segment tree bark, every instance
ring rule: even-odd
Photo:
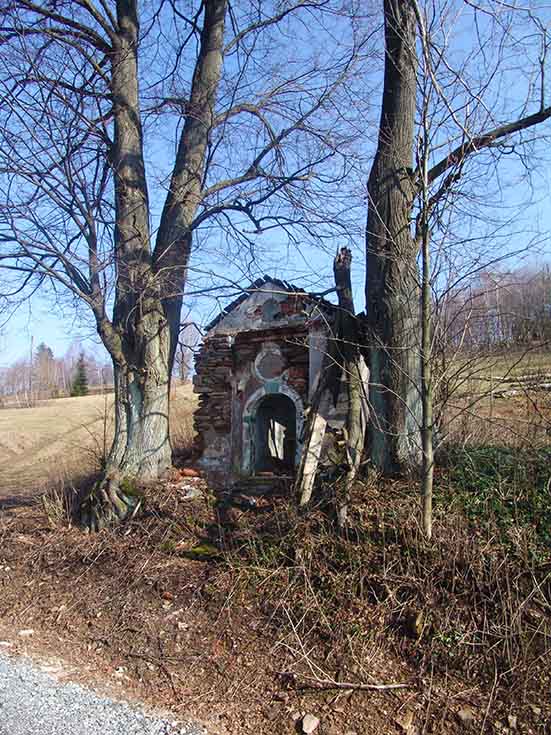
[[[145,362],[147,368],[143,370],[133,369],[127,362],[115,365],[115,428],[113,441],[103,476],[85,499],[81,510],[83,523],[90,531],[95,531],[124,519],[136,511],[141,503],[141,494],[138,483],[158,478],[171,466],[171,448],[169,434],[169,331],[166,327],[161,333],[152,336],[148,341]]]
[[[348,519],[348,509],[352,488],[356,480],[362,459],[369,413],[367,389],[369,378],[369,372],[361,350],[361,343],[358,320],[355,314],[351,281],[351,252],[343,247],[334,260],[334,274],[339,304],[339,310],[337,332],[338,339],[337,346],[339,363],[342,367],[347,394],[348,404],[347,416],[344,429],[347,464],[343,485],[337,499],[337,520],[340,529],[346,528]]]
[[[386,54],[383,97],[377,150],[368,183],[367,252],[366,294],[370,377],[370,402],[372,414],[368,435],[368,452],[374,465],[385,473],[399,472],[420,463],[420,435],[419,281],[416,262],[417,248],[410,229],[410,221],[415,192],[412,169],[417,63],[416,50],[416,20],[410,0],[384,0]]]
[[[205,0],[200,44],[190,96],[189,110],[183,128],[171,182],[154,248],[152,252],[139,97],[138,57],[139,27],[136,0],[117,0],[117,19],[120,31],[113,48],[111,81],[115,134],[111,154],[111,164],[114,172],[116,221],[115,250],[117,273],[113,324],[106,317],[101,303],[95,310],[98,332],[112,357],[115,375],[115,434],[104,476],[84,501],[82,507],[82,522],[92,531],[126,518],[137,510],[141,502],[137,483],[155,479],[170,467],[172,455],[169,432],[169,402],[171,377],[179,331],[182,300],[191,248],[191,226],[201,198],[206,151],[213,120],[216,96],[222,68],[224,27],[227,0]]]
[[[433,492],[434,462],[434,445],[433,441],[434,433],[433,402],[431,341],[432,332],[431,327],[430,278],[430,259],[428,230],[426,230],[423,239],[423,246],[422,319],[422,424],[421,428],[422,448],[422,465],[421,469],[422,485],[423,529],[426,537],[429,541],[432,536],[432,514]]]
[[[420,244],[422,267],[421,294],[421,388],[422,410],[421,435],[422,452],[421,475],[422,497],[422,514],[423,530],[428,541],[432,536],[432,516],[434,465],[434,423],[432,369],[432,320],[429,219],[430,213],[430,202],[428,184],[428,151],[425,144],[423,152],[421,169],[422,185],[420,200],[420,209],[417,225],[417,240]],[[423,112],[424,132],[424,140],[428,142],[428,118],[426,108]]]
[[[348,403],[347,415],[344,429],[347,460],[347,467],[341,490],[337,499],[336,508],[338,524],[341,528],[346,524],[350,492],[358,472],[363,452],[368,414],[368,403],[366,389],[369,373],[361,351],[359,328],[353,302],[350,271],[351,265],[351,252],[346,248],[342,248],[334,259],[334,275],[339,304],[339,309],[332,333],[329,337],[327,349],[305,429],[305,439],[301,464],[297,478],[297,488],[300,506],[306,506],[310,501],[319,461],[331,402],[336,405],[343,382],[346,387]]]

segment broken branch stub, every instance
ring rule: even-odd
[[[344,486],[344,497],[337,510],[340,526],[346,521],[346,512],[351,486],[355,479],[361,462],[368,416],[367,384],[369,376],[367,365],[361,351],[358,319],[355,315],[350,274],[352,255],[348,248],[341,248],[334,259],[334,274],[339,306],[326,351],[312,401],[311,410],[306,421],[303,451],[297,479],[297,491],[300,506],[305,506],[310,502],[320,460],[331,404],[336,405],[343,383],[347,389],[348,407],[344,431],[346,444],[347,468]]]

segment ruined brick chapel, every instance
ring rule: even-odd
[[[321,367],[329,330],[335,315],[335,305],[286,282],[266,276],[253,284],[208,325],[202,346],[197,355],[194,388],[199,395],[199,405],[195,415],[198,446],[201,453],[199,465],[209,475],[229,484],[243,479],[271,474],[292,477],[300,460],[305,411],[309,405]],[[346,407],[337,404],[328,420],[337,425],[342,423]]]

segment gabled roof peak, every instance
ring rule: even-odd
[[[262,290],[265,285],[272,284],[282,291],[292,294],[309,298],[317,301],[326,308],[335,308],[335,305],[327,301],[314,293],[309,293],[300,287],[287,281],[264,274],[263,277],[256,279],[251,285],[244,289],[243,293],[224,308],[205,328],[206,333],[216,326],[229,314],[234,310],[254,293]]]

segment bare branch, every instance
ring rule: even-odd
[[[545,122],[551,117],[551,106],[543,110],[510,123],[502,125],[474,137],[459,146],[429,170],[428,175],[428,182],[432,183],[451,167],[459,164],[468,157],[479,152],[483,149],[491,146],[502,139]]]

